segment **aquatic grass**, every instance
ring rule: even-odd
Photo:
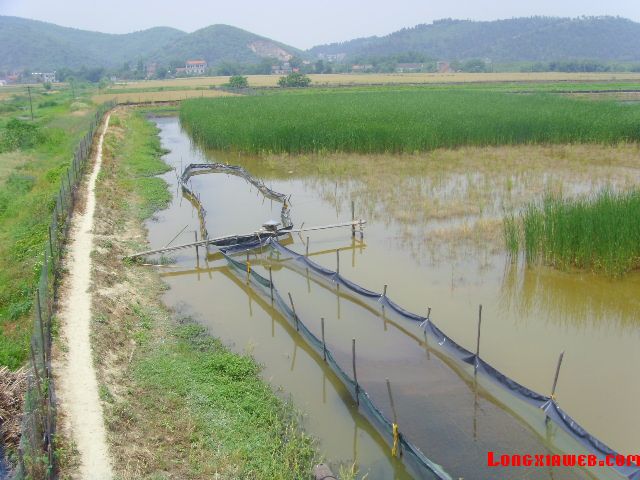
[[[348,90],[210,99],[195,99],[182,102],[180,113],[181,122],[197,143],[212,149],[261,153],[357,152],[362,153],[409,153],[470,145],[478,146],[527,144],[604,143],[634,142],[640,140],[640,105],[622,105],[612,102],[592,102],[545,94],[513,94],[487,91],[417,89],[378,91]]]
[[[606,189],[595,195],[571,200],[558,195],[546,195],[542,202],[528,205],[520,215],[522,234],[522,244],[519,248],[525,250],[525,258],[528,263],[544,263],[563,269],[576,268],[618,276],[640,267],[640,190],[619,193]],[[512,251],[513,247],[505,233],[507,250]],[[506,218],[505,225],[513,220]]]

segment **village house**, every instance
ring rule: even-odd
[[[352,72],[368,72],[372,71],[374,67],[373,66],[372,64],[365,64],[359,65],[361,64],[356,64],[351,67]]]
[[[52,83],[56,82],[56,73],[55,71],[53,72],[32,72],[31,75],[33,79],[40,83]]]
[[[271,73],[275,75],[287,75],[293,72],[295,69],[292,68],[289,62],[285,62],[279,65],[273,65],[271,68]]]
[[[443,61],[438,61],[437,64],[437,69],[438,73],[447,73],[452,72],[449,62]]]
[[[404,73],[419,72],[423,71],[424,67],[424,63],[398,63],[395,70],[398,73]]]
[[[188,60],[185,65],[185,73],[188,75],[204,75],[207,68],[207,62],[203,60]]]

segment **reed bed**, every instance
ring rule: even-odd
[[[547,195],[542,202],[529,204],[517,218],[510,216],[504,219],[505,244],[512,255],[522,251],[528,264],[544,263],[563,269],[575,268],[604,273],[614,276],[620,276],[630,271],[640,268],[640,190],[618,193],[603,189],[599,194],[577,199],[569,199],[558,196]]]
[[[408,153],[469,145],[481,146],[538,143],[550,144],[571,143],[614,143],[640,140],[640,106],[632,105],[622,106],[613,102],[589,102],[545,94],[520,95],[491,92],[415,89],[400,91],[347,91],[210,99],[188,100],[181,103],[180,120],[196,141],[209,148],[257,153],[297,153],[335,151],[369,153]]]

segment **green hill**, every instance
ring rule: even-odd
[[[432,59],[453,60],[462,60],[474,58],[488,58],[495,62],[544,62],[588,59],[592,60],[625,62],[640,60],[640,24],[620,17],[582,17],[576,18],[532,17],[493,21],[441,20],[404,29],[382,37],[377,36],[313,47],[309,52],[315,56],[319,54],[345,54],[352,59],[358,57],[379,57],[414,52]]]
[[[48,23],[15,17],[0,16],[0,70],[26,69],[33,70],[51,70],[65,67],[70,69],[103,67],[110,68],[119,68],[126,62],[134,64],[140,60],[146,61],[183,62],[189,58],[206,59],[211,66],[224,62],[255,63],[266,57],[285,59],[293,55],[304,55],[302,51],[237,28],[225,25],[214,25],[189,33],[167,27],[158,27],[127,34],[108,34],[63,27]]]
[[[249,63],[257,63],[265,57],[287,60],[293,55],[302,56],[303,52],[297,49],[238,28],[226,25],[213,25],[201,29],[180,38],[164,48],[154,52],[153,58],[160,61],[169,61],[178,59],[195,58],[205,59],[211,66],[224,62]]]
[[[75,69],[85,66],[89,68],[102,67],[120,67],[125,61],[135,61],[149,56],[161,46],[174,42],[187,34],[178,30],[166,27],[158,27],[142,31],[122,35],[93,32],[63,27],[48,23],[15,17],[0,16],[0,69],[13,69],[50,70],[65,67]]]

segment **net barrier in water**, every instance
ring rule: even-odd
[[[320,358],[324,359],[351,395],[358,405],[360,413],[371,423],[391,449],[397,442],[399,455],[409,470],[419,478],[430,479],[451,480],[450,475],[446,473],[442,467],[429,459],[414,445],[394,428],[394,424],[389,420],[373,402],[369,394],[348,375],[335,359],[334,355],[326,346],[307,326],[287,303],[273,282],[259,274],[245,262],[238,261],[232,257],[233,253],[243,252],[271,244],[271,239],[266,239],[249,242],[226,248],[222,247],[220,251],[231,267],[235,269],[241,277],[247,278],[260,293],[271,300],[272,304],[295,329]]]
[[[573,440],[588,452],[596,455],[599,461],[605,462],[607,457],[615,459],[619,454],[587,431],[559,406],[555,398],[540,394],[524,386],[500,372],[477,355],[458,344],[437,327],[431,319],[408,311],[393,301],[385,294],[369,290],[344,277],[337,272],[326,268],[314,262],[304,255],[298,253],[282,245],[276,241],[269,240],[264,243],[278,253],[279,259],[289,259],[300,265],[300,272],[307,270],[335,285],[342,285],[353,295],[365,303],[376,304],[393,312],[401,318],[418,323],[423,330],[425,337],[431,340],[430,345],[435,346],[449,357],[472,367],[475,375],[484,377],[516,399],[543,411],[547,420],[557,425]],[[622,477],[632,480],[640,480],[640,466],[615,465],[609,467]],[[597,465],[607,467],[606,463]],[[540,434],[540,428],[536,429]]]
[[[366,289],[339,274],[312,261],[307,257],[283,246],[274,238],[253,238],[240,239],[229,246],[218,246],[225,259],[239,272],[249,272],[249,277],[254,285],[259,286],[262,293],[270,297],[272,288],[274,305],[322,358],[325,351],[327,362],[360,406],[362,412],[390,446],[394,444],[394,426],[376,406],[369,395],[341,368],[334,358],[333,354],[324,347],[321,340],[311,332],[284,300],[273,283],[250,268],[247,264],[233,259],[232,255],[266,246],[272,249],[281,258],[293,260],[303,270],[309,271],[331,284],[344,286],[351,294],[370,305],[389,310],[401,318],[420,324],[426,340],[433,341],[430,345],[458,363],[473,368],[473,379],[488,380],[494,388],[488,388],[501,405],[509,405],[508,409],[527,423],[543,438],[549,440],[554,435],[550,428],[550,422],[560,428],[562,433],[572,441],[597,457],[599,461],[605,462],[607,458],[616,458],[619,454],[585,430],[560,407],[554,398],[537,393],[503,374],[474,353],[459,345],[438,328],[430,318],[410,312],[394,302],[386,295]],[[191,176],[208,173],[228,173],[241,176],[255,186],[267,197],[283,202],[283,211],[287,204],[288,196],[274,191],[252,176],[244,168],[223,164],[189,164],[180,179],[184,189]],[[399,433],[398,438],[404,462],[422,478],[450,478],[441,466],[430,460],[409,440]],[[615,472],[617,478],[640,480],[640,467],[625,465],[608,466],[600,463],[602,475],[611,478],[607,473]],[[514,398],[545,413],[544,425],[536,425],[526,414],[518,415],[518,406],[511,405]],[[199,211],[199,218],[202,228],[206,232],[206,219],[204,209],[200,216],[201,201],[197,195],[188,190],[195,208]],[[567,445],[566,439],[553,437],[552,442],[559,450],[574,453],[571,448],[563,448],[559,445]]]

